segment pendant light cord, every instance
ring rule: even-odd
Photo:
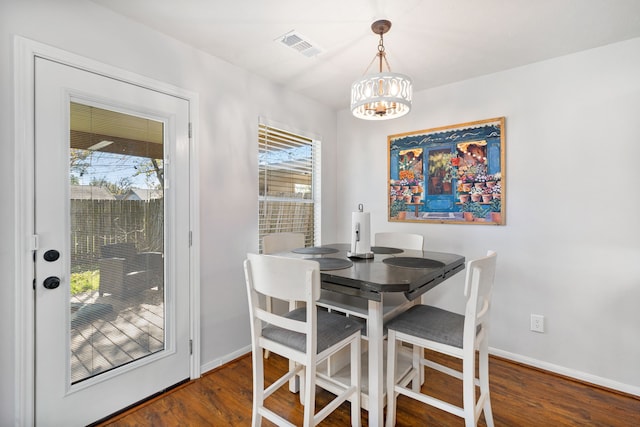
[[[385,48],[383,42],[383,33],[380,33],[380,40],[378,46],[378,53],[374,55],[373,59],[371,61],[366,68],[363,74],[364,77],[370,68],[377,58],[379,59],[379,73],[383,73],[383,59],[389,72],[391,72],[390,66],[386,56]]]

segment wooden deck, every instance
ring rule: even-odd
[[[74,296],[71,301],[71,382],[75,383],[149,355],[164,348],[164,309],[163,292],[156,289],[151,289],[122,299],[107,295],[99,296],[97,291]]]

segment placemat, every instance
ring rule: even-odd
[[[402,249],[389,247],[374,246],[370,248],[374,254],[396,254],[404,252]]]
[[[399,267],[408,268],[441,268],[446,265],[440,261],[428,259],[415,257],[393,257],[384,259],[383,262],[387,264]]]
[[[351,267],[353,264],[350,260],[346,259],[338,258],[324,257],[322,258],[305,258],[305,259],[319,262],[321,271],[330,270],[335,270],[347,268]]]
[[[339,250],[334,248],[326,247],[306,247],[302,248],[298,248],[291,251],[299,254],[311,254],[315,255],[320,254],[328,254],[335,253],[339,252]]]

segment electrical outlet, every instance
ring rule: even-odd
[[[542,315],[531,314],[530,323],[530,330],[535,332],[544,333],[544,316]]]

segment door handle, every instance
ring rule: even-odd
[[[43,285],[46,289],[56,289],[60,284],[60,280],[59,278],[54,276],[49,276],[51,277],[48,277],[44,280]]]

